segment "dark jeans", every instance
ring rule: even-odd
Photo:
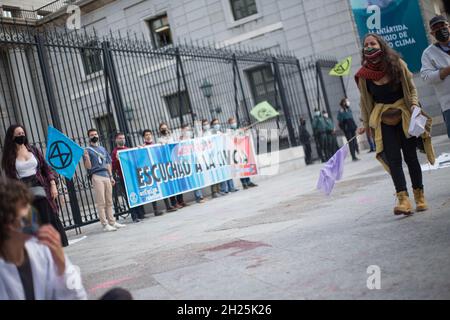
[[[327,134],[324,132],[320,132],[322,133],[317,133],[315,136],[318,155],[322,162],[326,162],[328,160],[327,157]]]
[[[407,191],[406,181],[402,166],[402,161],[401,150],[403,153],[403,157],[408,167],[409,172],[413,188],[416,189],[423,189],[421,167],[417,157],[417,137],[406,138],[401,123],[397,124],[399,125],[393,126],[382,124],[382,135],[384,150],[393,181],[397,192]]]
[[[349,147],[352,158],[353,159],[357,158],[356,157],[357,143],[356,138],[349,143]],[[348,141],[352,139],[356,134],[356,132],[346,131],[345,132],[345,136],[347,140]]]
[[[444,121],[446,125],[447,133],[447,134],[450,139],[450,110],[445,110],[447,111],[443,112]]]
[[[132,208],[128,208],[132,219],[134,221],[138,219],[143,219],[145,214],[145,210],[143,205],[141,206],[136,207]],[[127,205],[128,203],[127,195],[126,193],[124,181],[123,179],[118,179],[116,183],[116,189],[117,193],[127,199]]]
[[[308,165],[312,163],[312,152],[311,145],[308,141],[308,143],[304,143],[303,146],[304,151],[305,155],[305,163]]]
[[[374,140],[368,132],[366,132],[366,135],[370,150],[370,151],[375,152],[376,150],[376,146]]]
[[[184,194],[180,194],[175,196],[170,197],[170,201],[172,206],[175,206],[177,203],[180,204],[184,202],[183,195]]]
[[[248,186],[250,182],[250,178],[246,177],[247,178],[241,178],[240,180],[243,187],[246,186]]]
[[[38,198],[33,201],[33,205],[39,214],[39,219],[41,224],[50,224],[57,230],[60,235],[61,241],[62,246],[65,247],[69,245],[68,240],[63,226],[57,214],[53,212],[47,198]]]

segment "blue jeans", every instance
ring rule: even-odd
[[[195,200],[197,201],[203,198],[202,189],[198,189],[194,191]]]
[[[448,137],[450,138],[450,109],[443,112],[444,121],[446,126],[447,132]]]
[[[231,179],[220,183],[220,191],[223,192],[230,192],[235,189],[233,180]]]

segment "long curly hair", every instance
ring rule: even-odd
[[[379,44],[381,49],[384,53],[382,60],[384,68],[384,72],[389,76],[391,82],[395,84],[400,84],[402,75],[401,57],[400,54],[390,47],[388,43],[384,39],[384,38],[379,35],[375,33],[369,33],[365,35],[363,41],[363,45],[368,36],[374,37]],[[362,60],[362,65],[365,65],[366,62],[364,54],[364,44],[361,52]]]
[[[0,178],[0,248],[2,248],[4,241],[8,239],[8,226],[14,223],[17,218],[17,211],[20,207],[25,206],[32,203],[32,196],[25,184],[17,180],[10,179],[6,178]]]
[[[25,131],[25,136],[27,136],[27,132],[23,126],[18,124],[12,124],[7,130],[5,137],[3,152],[1,164],[6,176],[13,179],[16,178],[16,170],[15,163],[17,155],[17,151],[16,144],[14,141],[14,132],[17,128],[21,128]],[[30,146],[28,142],[25,145],[29,151],[30,150]]]

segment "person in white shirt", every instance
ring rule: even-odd
[[[421,76],[423,80],[433,86],[440,102],[447,130],[447,134],[450,139],[450,28],[448,20],[443,16],[436,16],[430,20],[431,35],[438,41],[434,44],[430,45],[424,52],[422,56],[422,61]]]
[[[87,294],[82,284],[81,277],[77,268],[73,266],[65,254],[62,247],[59,233],[50,225],[45,225],[39,228],[34,220],[35,214],[30,215],[32,196],[24,183],[15,180],[1,178],[0,183],[0,300],[82,300],[87,299]]]

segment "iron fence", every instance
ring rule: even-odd
[[[336,63],[335,59],[310,57],[300,60],[288,53],[257,52],[240,47],[220,49],[212,45],[185,43],[154,49],[149,42],[136,37],[112,35],[101,37],[85,31],[51,30],[38,30],[30,26],[10,25],[0,22],[0,105],[1,109],[0,154],[6,129],[13,123],[21,123],[27,129],[30,141],[45,151],[46,131],[49,124],[56,127],[82,146],[88,145],[87,130],[95,126],[99,131],[101,143],[111,152],[115,133],[119,131],[125,133],[129,146],[136,146],[142,143],[141,132],[147,128],[156,133],[160,122],[165,121],[173,130],[185,123],[195,125],[198,120],[216,118],[225,125],[229,117],[235,117],[242,126],[253,122],[249,112],[256,103],[267,100],[281,113],[277,118],[255,126],[257,136],[261,129],[278,129],[281,148],[297,146],[300,116],[312,121],[312,110],[317,107],[333,113],[337,100],[345,95],[342,79],[328,77],[328,70]],[[79,165],[72,180],[59,178],[59,202],[61,219],[66,229],[78,228],[98,220],[93,198],[92,188],[83,165]],[[127,214],[128,208],[125,199],[115,195],[115,215]]]

